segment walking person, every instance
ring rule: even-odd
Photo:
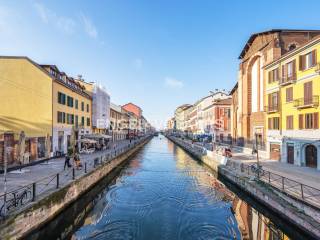
[[[68,153],[65,157],[64,168],[65,171],[66,167],[70,168],[71,166],[70,161],[70,157]]]

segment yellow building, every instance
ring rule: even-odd
[[[320,139],[319,120],[320,70],[319,56],[320,52],[320,38],[317,38],[303,45],[294,47],[286,54],[279,59],[265,66],[268,81],[266,84],[266,105],[267,119],[267,142],[271,158],[279,159],[283,162],[294,164],[300,166],[307,166],[316,168],[320,170]]]
[[[26,138],[26,152],[30,153],[30,160],[34,160],[40,158],[45,157],[45,144],[47,136],[52,136],[52,77],[38,65],[27,57],[0,57],[0,96],[1,100],[0,115],[0,163],[4,158],[4,147],[11,147],[10,153],[7,155],[9,165],[17,164],[17,145],[20,133],[24,131]]]
[[[73,125],[76,131],[76,139],[80,139],[81,135],[87,134],[91,133],[91,98],[85,91],[85,87],[76,81],[76,80],[62,72],[54,65],[41,65],[48,73],[53,78],[52,99],[53,136],[52,140],[53,150],[54,153],[67,153],[67,150],[70,145],[71,134]]]

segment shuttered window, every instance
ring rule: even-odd
[[[279,69],[277,68],[275,69],[274,69],[268,72],[268,82],[271,83],[279,80]]]
[[[293,116],[291,115],[289,116],[287,116],[286,119],[286,129],[288,130],[292,130],[294,128],[293,125]]]
[[[271,130],[279,130],[280,124],[279,126],[280,121],[279,123],[279,117],[275,117],[271,118],[268,118],[268,129]]]
[[[313,114],[313,125],[314,123],[313,127],[314,129],[318,129],[319,127],[319,123],[318,112],[317,112]]]
[[[303,129],[303,114],[299,114],[299,129]]]
[[[304,83],[304,105],[312,104],[312,81]]]
[[[296,72],[296,60],[294,60],[286,64],[286,75],[288,80],[291,80],[295,78]]]
[[[271,130],[272,130],[272,118],[268,118],[268,129]]]
[[[299,70],[305,70],[310,68],[316,65],[317,59],[316,49],[304,55],[299,56]]]
[[[290,102],[293,101],[293,87],[290,87],[286,89],[286,102]]]
[[[313,116],[313,114],[311,113],[307,114],[305,114],[305,128],[308,129],[312,129],[313,127],[313,119],[314,121]]]

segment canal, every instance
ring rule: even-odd
[[[119,167],[113,174],[101,182],[78,201],[73,204],[50,223],[32,233],[27,239],[123,239],[127,240],[132,239],[146,240],[169,239],[193,240],[198,239],[259,239],[264,240],[273,239],[301,239],[305,237],[296,232],[294,228],[262,208],[230,186],[228,187],[218,180],[214,172],[195,160],[182,149],[163,136],[155,137],[124,165]]]

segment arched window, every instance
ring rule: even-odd
[[[289,43],[288,50],[291,51],[295,49],[296,49],[297,45],[294,43],[290,44]]]

